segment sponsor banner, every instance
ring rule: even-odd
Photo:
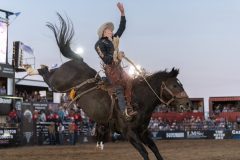
[[[201,131],[197,131],[193,130],[195,131],[186,131],[186,138],[191,139],[207,139],[208,137],[207,132]]]
[[[170,131],[172,132],[166,131],[168,132],[165,132],[164,138],[169,139],[184,139],[185,137],[185,132],[181,131],[183,132],[179,131]]]
[[[233,138],[236,139],[240,139],[240,131],[235,130],[231,131],[216,130],[211,130],[201,131],[194,130],[190,131],[165,131],[151,132],[152,139],[156,140],[159,139],[229,139]]]
[[[33,116],[33,110],[32,103],[30,102],[23,102],[22,107],[22,125],[23,123],[21,131],[22,136],[21,143],[21,144],[26,145],[33,145],[34,143],[34,136],[33,132],[34,134],[33,127],[34,124],[33,119],[34,119]]]
[[[215,130],[213,134],[214,139],[219,139],[220,140],[225,138],[225,132],[222,130]]]
[[[15,73],[13,67],[11,65],[7,64],[0,64],[0,77],[13,78],[14,78]]]
[[[37,122],[35,128],[36,126],[36,131],[35,129],[36,133],[35,132],[36,136],[37,141],[36,139],[36,141],[38,145],[49,144],[50,144],[50,140],[49,136],[48,127],[50,126],[51,122]]]
[[[160,133],[162,132],[154,131],[150,133],[152,134],[151,135],[152,139],[157,140],[158,139],[162,139],[162,136],[158,133]]]
[[[154,131],[156,132],[152,132],[152,139],[156,139],[154,140],[161,139],[166,139],[166,135],[165,131]]]
[[[34,110],[38,111],[39,112],[42,110],[46,111],[48,108],[48,103],[44,103],[43,101],[43,103],[39,102],[35,102],[33,103],[32,103]]]
[[[18,133],[18,129],[16,128],[0,128],[0,145],[14,145],[19,144]]]
[[[13,99],[6,97],[0,97],[0,115],[8,115],[8,114],[10,111],[12,107]]]
[[[240,139],[240,130],[233,130],[231,131],[232,137],[232,139]]]
[[[156,140],[161,139],[184,139],[186,136],[186,132],[182,131],[153,131],[155,132],[151,132],[151,135],[152,139]]]
[[[8,115],[12,108],[16,108],[17,114],[18,114],[18,118],[21,118],[21,112],[22,98],[20,97],[3,96],[1,97],[0,95],[0,115]]]
[[[213,139],[221,140],[224,139],[231,139],[232,136],[231,131],[218,130],[214,130],[216,131],[213,131]]]

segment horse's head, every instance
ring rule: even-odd
[[[168,106],[175,106],[177,107],[177,111],[188,111],[190,107],[190,103],[191,103],[187,94],[184,89],[182,84],[181,83],[178,79],[177,76],[179,72],[179,70],[173,68],[170,72],[167,72],[167,74],[166,78],[162,81],[161,80],[160,89],[160,95],[159,97],[162,103],[164,103]]]

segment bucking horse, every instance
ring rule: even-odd
[[[59,14],[57,13],[59,20],[59,25],[47,22],[47,27],[49,27],[54,34],[58,46],[62,55],[72,60],[70,60],[62,64],[59,68],[49,71],[44,68],[38,70],[39,73],[52,90],[58,92],[66,92],[73,88],[77,91],[77,95],[74,100],[83,110],[91,118],[98,123],[111,123],[111,129],[115,132],[121,133],[127,141],[128,141],[133,145],[143,158],[145,160],[149,160],[148,152],[145,147],[147,146],[155,155],[158,160],[162,160],[163,159],[155,143],[151,138],[151,134],[148,129],[149,122],[152,114],[156,106],[160,104],[165,104],[173,106],[176,106],[177,110],[181,105],[187,107],[190,101],[182,85],[177,77],[180,71],[174,68],[170,71],[165,70],[154,73],[143,78],[142,76],[133,79],[133,83],[132,92],[133,100],[137,105],[134,106],[138,113],[131,121],[126,120],[119,108],[116,98],[106,87],[102,87],[103,85],[102,80],[97,71],[84,62],[83,58],[71,50],[71,43],[74,33],[73,24],[69,18],[64,18]]]

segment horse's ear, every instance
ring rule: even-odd
[[[171,71],[172,76],[177,77],[177,76],[179,73],[179,69],[175,69],[175,67],[173,67]]]

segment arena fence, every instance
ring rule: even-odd
[[[25,145],[49,145],[50,143],[49,133],[47,132],[46,127],[50,124],[47,123],[43,124],[38,124],[38,129],[41,128],[41,132],[40,130],[35,133],[26,133],[22,133],[16,128],[0,128],[0,146],[4,146],[8,145],[10,146]],[[152,134],[152,138],[155,140],[171,140],[184,139],[188,140],[199,139],[214,139],[218,140],[229,139],[240,139],[240,130],[206,130],[202,131],[196,130],[191,130],[189,131],[153,131]],[[76,139],[76,143],[80,144],[89,143],[95,143],[95,139],[93,135],[92,136],[86,127],[85,130],[75,133]],[[69,134],[67,130],[64,134],[64,145],[65,145],[69,144]],[[58,144],[58,136],[56,133],[56,144]],[[28,140],[26,139],[29,138]]]
[[[189,131],[164,131],[152,132],[152,138],[156,140],[161,139],[169,139],[167,140],[174,139],[240,139],[240,130],[208,130],[202,131],[196,130],[193,130]]]

